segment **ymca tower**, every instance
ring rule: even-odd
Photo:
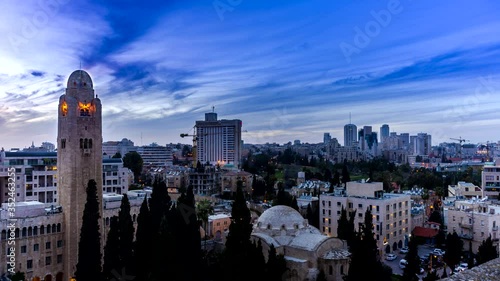
[[[102,116],[101,102],[94,94],[92,79],[86,71],[76,70],[69,76],[66,91],[59,99],[58,120],[57,155],[59,200],[62,207],[64,219],[64,251],[63,256],[65,281],[70,279],[75,273],[78,256],[78,245],[83,213],[86,201],[86,188],[89,180],[94,179],[97,184],[97,197],[101,206],[99,214],[102,218]]]

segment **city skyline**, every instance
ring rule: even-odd
[[[382,124],[388,124],[392,132],[416,134],[422,131],[432,135],[433,143],[452,142],[449,138],[463,137],[473,143],[499,140],[494,129],[500,113],[496,110],[500,102],[498,72],[500,38],[496,36],[500,23],[495,13],[499,4],[485,1],[470,3],[466,1],[439,3],[409,1],[359,2],[296,1],[292,2],[232,1],[151,2],[150,5],[114,2],[105,6],[92,1],[78,2],[55,0],[42,6],[36,1],[2,4],[0,34],[6,39],[0,45],[0,123],[3,130],[1,146],[22,148],[32,143],[56,142],[57,100],[64,92],[69,73],[80,67],[92,76],[96,92],[106,109],[103,113],[103,140],[108,141],[127,137],[137,144],[190,142],[180,138],[179,133],[192,133],[193,123],[214,107],[221,119],[239,119],[243,121],[242,138],[246,143],[285,142],[299,139],[303,142],[320,143],[325,132],[342,141],[344,125],[349,123],[349,111],[356,127],[372,126],[376,132]]]

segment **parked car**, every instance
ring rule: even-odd
[[[436,255],[441,256],[445,254],[445,251],[444,251],[440,249],[436,248],[437,249],[434,249],[432,253]]]
[[[385,258],[386,260],[391,261],[395,260],[397,257],[396,255],[391,253],[392,254],[387,254]]]
[[[409,250],[408,247],[404,247],[400,249],[400,253],[404,254],[408,253]]]
[[[463,267],[459,265],[460,266],[457,266],[454,270],[455,274],[456,273],[463,271],[467,269],[467,267]]]
[[[403,259],[401,259],[399,263],[399,267],[402,269],[404,269],[408,264],[407,260]]]

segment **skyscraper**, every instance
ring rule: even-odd
[[[385,140],[385,139],[389,137],[389,125],[385,124],[383,124],[380,129],[380,141],[382,144]]]
[[[331,137],[330,133],[324,133],[324,138],[323,143],[326,144],[330,143],[331,139]]]
[[[348,147],[353,145],[353,143],[357,141],[357,129],[356,125],[352,124],[346,124],[344,127],[344,146]]]
[[[218,120],[215,112],[205,113],[205,121],[196,121],[195,125],[197,138],[197,161],[203,164],[209,162],[212,164],[234,164],[237,168],[240,164],[241,152],[241,133],[242,121],[238,119],[230,120]]]
[[[92,79],[86,71],[78,70],[72,73],[68,79],[66,91],[59,99],[57,148],[58,184],[59,197],[63,212],[64,238],[64,252],[63,257],[65,280],[69,280],[74,274],[78,260],[78,245],[83,213],[86,201],[86,190],[89,180],[95,180],[97,184],[97,197],[101,206],[100,216],[102,216],[102,135],[101,101],[94,94]]]

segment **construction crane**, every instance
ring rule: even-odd
[[[453,140],[459,141],[460,146],[459,149],[460,149],[459,152],[460,157],[462,160],[462,143],[465,142],[470,142],[470,140],[468,140],[461,138],[461,136],[458,138],[451,138],[449,139]]]

